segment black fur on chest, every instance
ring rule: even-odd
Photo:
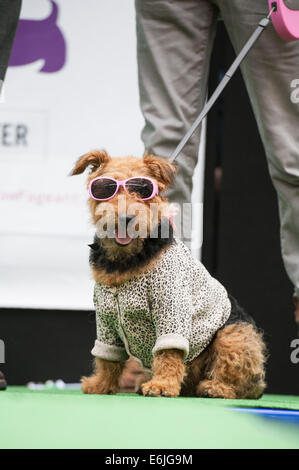
[[[101,243],[101,239],[95,235],[93,243],[89,245],[90,249],[89,261],[91,266],[97,269],[104,270],[108,273],[118,272],[122,273],[130,269],[144,266],[153,258],[165,247],[173,243],[173,227],[166,218],[162,218],[158,226],[157,237],[153,238],[146,238],[144,241],[142,250],[137,254],[127,259],[113,261],[108,259],[106,255],[105,250]],[[163,237],[161,236],[167,232],[167,237]],[[168,227],[164,226],[168,223]]]

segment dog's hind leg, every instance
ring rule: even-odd
[[[81,382],[82,383],[81,388],[84,393],[91,394],[107,394],[116,393],[118,389],[119,383],[119,379],[123,370],[125,362],[114,362],[97,358],[95,358],[95,369],[94,374],[89,377],[82,377]]]
[[[261,334],[256,330],[254,326],[248,323],[238,323],[225,326],[223,329],[219,330],[215,338],[209,347],[209,355],[207,359],[206,368],[203,380],[201,380],[197,386],[196,395],[199,396],[223,398],[258,398],[262,395],[265,388],[265,371],[264,367],[266,359],[265,352],[265,346]]]

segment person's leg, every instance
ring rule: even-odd
[[[14,38],[18,22],[20,12],[21,4],[21,0],[1,0],[0,5],[0,80],[4,80],[5,75],[8,64]]]
[[[207,0],[135,0],[136,12],[137,50],[139,88],[141,110],[145,120],[145,124],[142,134],[145,150],[161,157],[169,157],[200,112],[205,100],[210,56],[215,33],[217,12],[215,7]],[[174,187],[167,191],[167,195],[170,201],[182,204],[191,200],[193,170],[197,161],[200,131],[198,131],[193,137],[178,158],[177,162],[179,169]],[[121,385],[126,386],[130,384],[130,373],[133,378],[132,366],[128,366]]]
[[[136,0],[137,42],[138,71],[141,109],[145,119],[145,126],[142,133],[142,137],[146,150],[162,157],[169,157],[172,152],[198,115],[205,101],[210,56],[214,37],[217,18],[217,8],[208,0]],[[175,185],[167,194],[171,201],[182,203],[191,201],[193,171],[197,161],[200,133],[196,132],[183,151],[177,159],[179,170]]]
[[[299,79],[299,41],[291,42],[282,41],[271,23],[261,36],[242,64],[242,70],[266,153],[271,177],[278,196],[281,227],[281,244],[282,254],[286,270],[295,288],[295,293],[299,297],[299,125],[299,102],[292,102],[291,95],[294,90],[294,80]],[[268,11],[268,0],[217,0],[220,10],[231,40],[236,51],[238,53],[261,19]],[[297,320],[299,324],[299,311]]]

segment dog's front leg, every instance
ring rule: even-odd
[[[95,369],[94,374],[89,377],[82,377],[81,381],[82,385],[81,388],[84,393],[93,394],[107,394],[116,393],[118,389],[118,384],[125,362],[114,362],[97,358],[95,360]]]
[[[182,360],[183,358],[183,352],[177,349],[161,350],[155,356],[153,362],[153,378],[142,385],[142,393],[146,396],[160,396],[175,397],[179,395],[181,387],[185,374],[185,367]]]

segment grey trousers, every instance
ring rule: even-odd
[[[145,149],[159,156],[168,157],[198,115],[206,99],[209,64],[219,10],[237,54],[268,10],[268,0],[136,0],[138,70],[141,108],[145,119],[145,126],[142,133]],[[299,78],[299,41],[286,42],[281,39],[270,23],[243,63],[242,71],[267,157],[270,175],[278,196],[281,228],[281,248],[285,267],[299,298],[299,93],[293,88]],[[179,171],[175,187],[170,194],[170,199],[181,203],[190,201],[192,188],[192,176],[197,160],[200,133],[196,132],[178,159]],[[296,87],[299,91],[299,80]]]
[[[4,80],[5,75],[9,60],[10,55],[17,26],[20,12],[21,4],[21,0],[0,0],[0,80]]]

